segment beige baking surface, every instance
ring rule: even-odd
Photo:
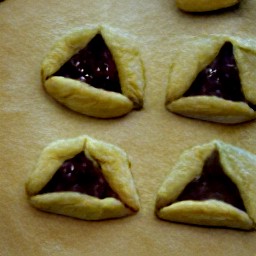
[[[89,1],[75,0],[7,0],[0,4],[0,135],[0,162],[1,166],[0,177],[0,255],[24,255],[28,256],[59,255],[115,255],[223,255],[227,256],[244,255],[255,255],[256,247],[256,232],[246,232],[234,230],[198,227],[171,223],[159,220],[154,215],[155,193],[182,151],[195,145],[208,142],[213,139],[219,139],[256,153],[256,140],[255,136],[256,122],[233,126],[227,126],[199,121],[177,116],[165,110],[164,105],[168,68],[175,51],[179,49],[179,36],[186,37],[199,35],[203,33],[228,33],[249,36],[256,35],[256,2],[252,0],[244,0],[238,9],[211,15],[193,15],[183,13],[177,10],[173,0],[118,1],[112,0],[107,1],[93,0]],[[123,29],[138,37],[137,43],[141,50],[146,72],[147,84],[144,109],[138,112],[134,111],[124,117],[112,120],[99,120],[76,114],[52,100],[43,90],[40,80],[40,63],[52,44],[74,28],[96,23],[102,23]],[[28,204],[24,190],[24,184],[28,175],[33,169],[41,151],[48,143],[58,139],[78,136],[84,134],[118,145],[126,150],[132,161],[132,170],[141,200],[141,210],[134,216],[116,220],[96,222],[88,222],[38,211]]]

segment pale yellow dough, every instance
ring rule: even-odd
[[[30,203],[37,208],[46,211],[87,220],[97,220],[121,217],[132,214],[140,209],[139,199],[130,169],[130,162],[126,153],[116,146],[103,142],[99,141],[87,136],[83,136],[72,139],[60,140],[52,143],[44,149],[40,157],[37,165],[35,169],[31,174],[26,184],[26,189]],[[110,198],[101,199],[88,195],[76,192],[58,192],[38,194],[41,190],[50,180],[54,174],[64,161],[73,157],[83,151],[88,158],[92,160],[95,164],[99,165],[105,178],[113,191],[117,193],[120,199]]]
[[[194,147],[184,152],[180,157],[178,161],[159,189],[156,200],[156,213],[159,218],[170,221],[201,225],[214,226],[220,226],[243,229],[247,230],[255,228],[256,218],[256,204],[255,200],[256,196],[256,156],[246,151],[220,141],[215,140],[210,143]],[[219,151],[220,162],[225,173],[236,185],[239,191],[245,206],[246,212],[243,211],[227,203],[217,200],[208,200],[202,201],[188,200],[175,202],[175,200],[189,183],[201,174],[205,160],[209,157],[214,150]]]
[[[133,109],[138,109],[142,108],[145,83],[144,70],[143,64],[138,50],[135,45],[135,41],[131,36],[111,27],[103,26],[89,26],[85,28],[77,30],[68,35],[56,43],[45,58],[42,64],[42,81],[47,92],[56,100],[71,109],[80,113],[99,118],[107,118],[118,117],[128,113]],[[122,94],[95,88],[86,83],[76,80],[62,77],[52,76],[61,66],[80,50],[84,48],[96,34],[101,34],[106,44],[111,52],[117,67],[122,91]]]
[[[238,37],[234,37],[221,35],[208,35],[210,36],[200,37],[186,42],[171,65],[170,70],[166,98],[166,108],[172,112],[188,117],[215,122],[231,124],[239,123],[251,120],[256,117],[255,111],[245,102],[236,102],[227,100],[213,96],[197,96],[183,97],[183,94],[187,91],[198,74],[202,70],[213,61],[224,43],[229,40],[233,45],[233,50],[240,77],[242,87],[242,91],[247,101],[255,105],[256,103],[256,92],[255,88],[256,78],[256,74],[254,70],[256,66],[256,45],[254,39],[243,39]]]
[[[177,7],[184,11],[191,12],[201,12],[212,11],[229,7],[233,6],[239,3],[241,1],[239,0],[176,0],[176,3]]]

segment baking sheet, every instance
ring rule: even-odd
[[[239,8],[232,8],[228,11],[201,15],[186,14],[176,9],[174,1],[169,0],[127,1],[95,1],[39,0],[7,0],[0,4],[0,136],[0,198],[1,202],[0,215],[0,255],[93,255],[215,255],[255,255],[256,247],[256,233],[218,228],[207,228],[171,223],[159,220],[154,215],[154,206],[156,193],[163,180],[181,153],[192,146],[219,139],[256,153],[255,122],[232,126],[210,123],[177,116],[167,111],[164,106],[169,64],[183,41],[195,36],[212,33],[228,33],[248,37],[255,37],[256,2],[250,0],[241,2]],[[103,120],[87,117],[71,111],[56,102],[46,94],[41,85],[40,76],[40,64],[54,42],[73,30],[88,24],[106,24],[123,30],[135,36],[144,61],[147,83],[144,108],[117,119]],[[88,222],[38,211],[29,205],[26,199],[24,184],[28,175],[33,169],[42,149],[51,142],[58,139],[75,137],[84,134],[122,147],[129,155],[132,162],[132,172],[141,198],[141,209],[136,215],[126,218],[106,221]]]

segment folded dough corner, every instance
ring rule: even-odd
[[[41,69],[41,73],[43,85],[47,93],[53,97],[56,101],[77,112],[90,116],[100,118],[110,118],[123,116],[133,109],[141,109],[143,106],[143,100],[145,83],[144,66],[138,49],[135,44],[133,37],[121,31],[107,26],[97,25],[93,26],[87,26],[83,29],[78,29],[72,32],[57,42],[56,42],[43,61]]]
[[[180,157],[178,161],[160,187],[156,199],[156,215],[160,218],[169,221],[191,224],[209,226],[225,227],[249,230],[255,228],[256,218],[256,155],[234,146],[215,140],[207,144],[196,146],[191,149],[184,152]]]
[[[196,38],[191,38],[182,43],[183,51],[178,52],[172,63],[170,68],[166,98],[166,108],[172,112],[186,117],[219,123],[234,124],[245,122],[255,119],[256,115],[256,92],[255,88],[256,76],[254,70],[256,66],[256,55],[255,38],[243,38],[224,35],[210,35]]]
[[[98,220],[122,217],[133,214],[138,211],[140,206],[138,193],[134,183],[130,168],[130,162],[126,153],[121,149],[116,146],[94,139],[88,136],[82,136],[77,138],[61,140],[52,143],[44,149],[39,159],[35,169],[30,175],[26,184],[26,189],[29,202],[35,207],[41,210],[86,220]]]

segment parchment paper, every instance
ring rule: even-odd
[[[167,111],[164,106],[169,66],[181,43],[193,36],[212,33],[227,33],[248,37],[256,36],[256,2],[252,0],[243,0],[239,7],[211,14],[186,14],[177,9],[173,0],[124,1],[76,0],[71,1],[63,0],[6,0],[0,4],[0,176],[0,255],[22,255],[31,256],[60,255],[64,256],[75,255],[150,255],[191,255],[246,256],[255,255],[256,247],[256,233],[220,228],[209,228],[178,224],[163,221],[156,218],[154,214],[155,195],[160,185],[181,153],[192,146],[218,139],[256,153],[255,121],[243,124],[228,126],[180,117]],[[106,24],[118,28],[135,36],[144,61],[147,83],[144,108],[117,119],[104,120],[87,117],[76,113],[55,102],[42,88],[40,77],[40,66],[43,58],[55,41],[75,29],[88,24]],[[141,198],[141,210],[134,216],[114,220],[89,222],[39,211],[29,205],[26,197],[24,185],[28,175],[32,171],[43,148],[51,142],[58,139],[75,137],[83,134],[87,134],[97,139],[112,143],[124,149],[130,156],[132,163],[132,172]]]

